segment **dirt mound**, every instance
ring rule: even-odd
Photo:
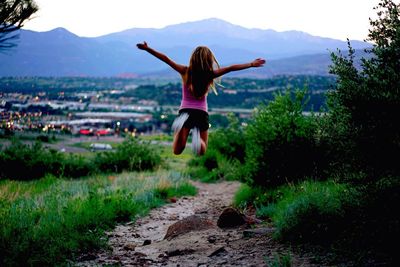
[[[185,234],[190,232],[192,231],[196,231],[208,229],[215,228],[215,224],[210,220],[202,216],[196,215],[192,215],[190,216],[185,218],[175,223],[168,227],[168,229],[164,239],[170,240],[179,235]]]

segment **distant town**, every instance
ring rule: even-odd
[[[96,92],[73,92],[69,93],[59,92],[59,99],[54,99],[54,97],[49,97],[45,92],[33,93],[8,93],[0,92],[0,112],[1,128],[4,132],[25,131],[47,133],[61,133],[65,134],[99,136],[121,134],[121,133],[135,135],[135,134],[161,131],[167,130],[168,126],[163,120],[167,119],[167,114],[161,114],[163,109],[159,107],[157,101],[145,100],[134,101],[129,98],[111,98],[104,96],[104,93],[115,94],[120,93],[115,90]],[[155,117],[156,114],[160,114],[160,118]],[[136,104],[129,104],[130,101]]]
[[[171,124],[177,113],[180,101],[181,86],[179,82],[116,78],[27,78],[0,78],[0,135],[6,135],[18,132],[31,132],[45,134],[64,134],[90,136],[96,137],[114,135],[118,136],[161,133],[170,133]],[[312,105],[320,108],[325,94],[333,80],[331,76],[294,76],[263,80],[235,79],[227,79],[223,81],[224,86],[220,88],[218,96],[210,94],[209,99],[211,127],[224,127],[229,123],[226,114],[231,113],[236,115],[243,123],[250,118],[255,107],[273,98],[274,94],[289,88],[300,88],[308,86],[310,92]]]

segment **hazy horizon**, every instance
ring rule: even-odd
[[[369,18],[374,17],[376,12],[373,8],[380,1],[351,0],[321,1],[316,0],[292,1],[269,2],[264,0],[247,0],[246,4],[223,0],[218,1],[204,0],[200,3],[196,2],[176,0],[165,1],[153,0],[146,1],[116,0],[110,5],[110,1],[102,0],[35,0],[40,9],[31,21],[27,22],[24,29],[39,31],[48,31],[55,28],[62,27],[79,36],[86,37],[96,37],[133,28],[162,28],[171,25],[213,18],[220,19],[245,28],[270,29],[280,32],[287,31],[302,31],[312,35],[343,40],[347,38],[355,40],[363,40],[367,38],[369,26]]]

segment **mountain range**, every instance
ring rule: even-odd
[[[266,58],[267,62],[265,68],[234,73],[243,76],[266,77],[285,74],[304,74],[327,75],[330,63],[330,53],[339,50],[347,51],[347,42],[330,38],[314,36],[304,32],[296,31],[289,31],[279,32],[272,30],[252,29],[246,28],[218,19],[214,18],[168,26],[161,29],[145,28],[135,28],[98,37],[80,37],[63,28],[58,28],[45,32],[38,32],[27,30],[20,30],[20,38],[17,46],[11,50],[0,52],[0,76],[110,76],[145,77],[170,76],[174,73],[169,71],[166,65],[144,52],[137,49],[135,44],[145,40],[149,45],[166,54],[180,64],[187,64],[192,50],[199,45],[209,46],[216,56],[221,65],[247,62],[259,57]],[[351,44],[354,49],[361,50],[372,45],[362,41],[352,40]]]

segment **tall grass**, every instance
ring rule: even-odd
[[[338,238],[343,230],[347,228],[346,223],[346,213],[349,209],[359,207],[359,196],[355,190],[351,189],[348,185],[336,183],[332,181],[325,182],[305,181],[295,185],[287,185],[279,187],[273,190],[266,191],[261,188],[252,188],[246,185],[241,187],[235,196],[234,204],[239,207],[251,203],[257,207],[257,216],[270,219],[276,228],[276,237],[285,240],[291,240],[315,243],[329,243]]]
[[[65,180],[48,176],[42,179],[30,182],[0,181],[0,266],[52,266],[73,258],[81,252],[105,246],[106,242],[104,231],[113,227],[116,223],[135,219],[138,216],[146,214],[151,208],[156,207],[164,203],[167,197],[184,195],[192,195],[196,193],[196,189],[186,181],[186,179],[177,173],[165,171],[159,171],[155,173],[124,173],[117,176],[108,176],[100,175],[85,179],[71,180]]]

